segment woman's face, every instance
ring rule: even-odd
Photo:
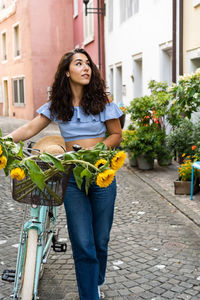
[[[87,56],[81,53],[77,53],[75,54],[74,54],[71,62],[69,66],[69,71],[66,72],[66,76],[68,77],[71,84],[75,84],[84,85],[82,86],[89,84],[91,77],[92,72],[89,60],[88,60]]]

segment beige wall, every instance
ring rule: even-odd
[[[200,48],[200,5],[196,6],[198,7],[193,7],[193,1],[191,0],[183,0],[184,7],[183,11],[183,64],[183,69],[185,74],[189,71],[188,68],[188,53],[193,50]]]

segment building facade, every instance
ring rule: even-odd
[[[200,68],[200,36],[199,32],[200,24],[200,0],[184,0],[183,3],[183,58],[183,72],[185,73],[189,73],[193,72],[198,68]]]
[[[148,88],[148,82],[153,79],[159,81],[166,81],[170,84],[172,80],[172,1],[166,0],[158,1],[160,0],[106,0],[106,17],[105,28],[106,76],[108,88],[114,99],[120,105],[128,105],[133,98],[142,96],[149,93]]]
[[[73,20],[72,16],[73,6],[72,0],[42,0],[0,0],[0,91],[0,115],[26,119],[32,119],[36,114],[36,109],[48,100],[48,92],[52,83],[58,62],[63,54],[73,48]]]
[[[86,13],[86,7],[83,0],[73,0],[73,9],[74,7],[73,15],[74,23],[73,21],[74,31],[74,48],[83,48],[90,54],[92,58],[95,63],[99,68],[103,77],[105,78],[105,57],[104,34],[104,0],[89,0],[87,7],[87,16]],[[98,9],[99,14],[97,14],[97,10],[99,7],[99,11]]]

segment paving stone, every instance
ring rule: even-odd
[[[174,173],[174,165],[166,169],[158,168],[148,172],[130,169],[125,166],[117,173],[118,191],[116,203],[114,222],[110,240],[106,283],[102,288],[108,300],[140,300],[144,299],[153,300],[179,299],[192,300],[200,299],[200,283],[197,279],[200,275],[200,228],[197,223],[198,218],[194,219],[188,214],[192,211],[200,217],[200,205],[199,196],[192,201],[188,198],[171,195],[164,193],[164,183],[161,189],[160,181],[164,181],[169,190],[169,183]],[[41,300],[79,300],[71,248],[66,227],[65,207],[61,206],[58,213],[57,226],[60,230],[60,238],[67,238],[68,246],[67,253],[57,254],[51,251],[45,271],[39,286],[39,295]],[[0,221],[0,241],[6,239],[6,244],[0,244],[0,273],[6,268],[15,268],[17,249],[11,246],[17,244],[21,225],[24,206],[12,200],[10,188],[10,179],[0,171],[0,186],[5,187],[1,189],[0,200],[0,213],[2,217]],[[0,300],[8,300],[12,291],[12,285],[0,280]],[[6,135],[11,127],[16,128],[16,124],[11,123],[6,117],[7,124],[0,116],[0,127]],[[52,124],[50,128],[45,129],[37,138],[47,134],[58,133],[58,129]],[[114,269],[113,262],[117,260],[123,261],[118,270]],[[182,212],[180,204],[184,204],[187,211]]]

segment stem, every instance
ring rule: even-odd
[[[63,164],[63,165],[70,163],[71,164],[75,163],[79,163],[90,166],[92,168],[97,171],[99,171],[99,169],[92,164],[88,162],[81,160],[66,160],[68,161],[64,161]]]

